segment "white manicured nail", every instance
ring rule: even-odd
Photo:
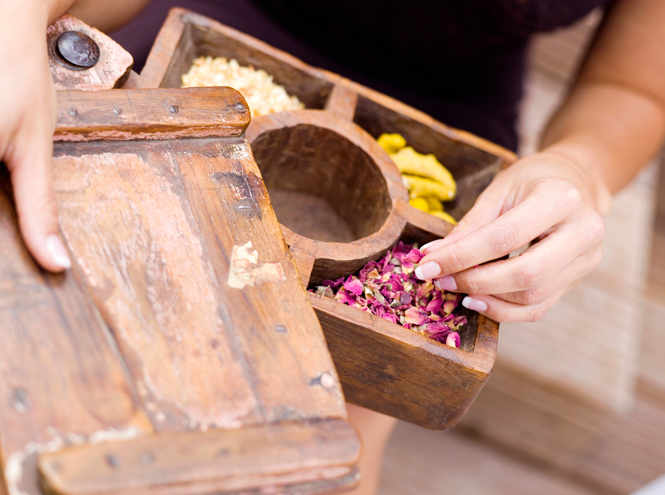
[[[56,264],[62,268],[67,269],[71,269],[71,261],[69,257],[66,249],[64,245],[58,235],[54,234],[48,236],[46,240],[46,244],[47,248],[52,255],[52,259]]]
[[[462,305],[468,309],[479,312],[485,312],[488,308],[487,304],[483,300],[474,299],[468,296],[462,300]]]
[[[443,239],[438,239],[427,243],[423,245],[420,249],[421,252],[425,251],[425,250],[441,241]]]
[[[441,269],[439,264],[435,261],[431,261],[419,266],[415,270],[415,276],[421,280],[425,280],[432,279],[438,277],[441,273]]]

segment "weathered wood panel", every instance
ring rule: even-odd
[[[317,319],[308,301],[243,132],[250,119],[243,98],[233,90],[204,88],[184,91],[152,90],[59,93],[59,119],[54,146],[54,183],[59,209],[61,230],[75,266],[71,271],[57,276],[41,273],[27,253],[18,233],[9,184],[5,173],[0,204],[0,274],[0,330],[3,334],[0,362],[7,378],[0,381],[0,442],[4,480],[10,495],[39,493],[35,463],[38,456],[74,444],[84,448],[113,439],[141,437],[138,444],[168,442],[165,432],[241,430],[227,437],[247,446],[223,459],[226,464],[248,466],[244,475],[223,475],[224,480],[195,479],[199,470],[182,480],[175,471],[161,473],[161,489],[186,494],[209,489],[226,492],[250,489],[299,487],[305,494],[352,486],[359,480],[354,470],[360,448],[354,432],[345,422],[344,398]],[[151,470],[137,457],[130,466],[140,479],[134,484],[116,475],[109,489],[121,491],[151,490]],[[55,471],[43,476],[42,485],[47,492],[59,490]],[[271,445],[267,454],[247,464],[248,451]],[[184,110],[169,121],[171,104]],[[309,438],[311,449],[293,447]],[[290,421],[281,431],[270,425]],[[177,448],[191,448],[185,440]]]

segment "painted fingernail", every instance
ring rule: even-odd
[[[432,279],[438,277],[441,273],[441,269],[439,264],[435,261],[431,261],[419,266],[415,269],[415,273],[416,277],[422,280]]]
[[[457,290],[457,284],[454,278],[450,275],[443,277],[438,279],[433,282],[435,286],[442,290],[453,291]]]
[[[483,300],[474,299],[468,296],[462,300],[462,305],[467,308],[474,311],[483,312],[487,310],[488,308],[487,304]]]
[[[46,240],[46,244],[47,248],[51,254],[53,260],[56,264],[62,268],[67,269],[71,269],[71,261],[69,257],[65,247],[58,235],[53,234],[48,236]]]
[[[420,251],[423,252],[429,248],[440,242],[443,239],[438,239],[433,241],[432,241],[425,244],[420,248]]]

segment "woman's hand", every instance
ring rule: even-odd
[[[605,212],[609,203],[609,193],[597,184],[594,176],[561,154],[546,151],[523,158],[508,169],[501,172],[479,197],[475,205],[446,238],[428,244],[421,249],[425,255],[416,271],[420,279],[436,279],[434,283],[442,289],[470,294],[463,301],[463,305],[498,321],[535,321],[541,318],[564,293],[576,285],[580,279],[596,267],[602,260],[602,240],[605,232],[604,223],[598,210]],[[533,240],[539,240],[520,255],[509,259],[483,264],[509,254]]]
[[[56,96],[48,65],[45,37],[49,14],[43,2],[35,2],[20,0],[3,0],[0,9],[0,133],[0,161],[4,162],[10,173],[21,232],[30,252],[41,266],[52,272],[62,271],[72,266],[68,254],[59,236],[56,204],[52,183],[52,140],[56,118]]]

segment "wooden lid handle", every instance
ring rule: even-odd
[[[93,93],[85,91],[67,91],[58,93],[58,118],[54,141],[131,140],[160,140],[190,137],[225,137],[242,136],[250,121],[249,108],[243,96],[236,90],[226,87],[184,89],[142,89],[97,91]]]
[[[346,486],[358,477],[355,468],[360,452],[360,443],[354,429],[345,421],[337,419],[306,424],[285,423],[274,426],[229,430],[198,431],[147,435],[124,441],[70,447],[60,451],[41,455],[38,461],[42,487],[46,493],[61,495],[174,495],[236,492],[264,486],[274,486],[278,494],[281,487],[335,480]]]

